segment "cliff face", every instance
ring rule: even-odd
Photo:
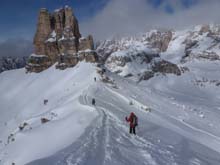
[[[74,66],[81,60],[85,60],[91,62],[95,62],[98,60],[96,52],[94,50],[93,38],[90,34],[87,38],[81,37],[79,29],[78,22],[76,18],[73,14],[73,10],[67,6],[61,9],[57,10],[56,9],[53,13],[49,13],[47,9],[41,9],[39,15],[36,33],[35,34],[33,44],[34,42],[34,54],[30,55],[29,61],[26,67],[27,70],[33,72],[38,72],[42,71],[57,62],[56,68],[63,69]]]
[[[162,32],[158,31],[154,31],[150,33],[148,38],[147,39],[149,43],[153,48],[157,48],[160,52],[165,52],[167,49],[171,40],[172,40],[173,36],[172,37],[172,32],[170,31]]]

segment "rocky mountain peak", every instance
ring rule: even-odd
[[[149,42],[153,48],[157,48],[160,52],[165,52],[167,49],[171,40],[172,40],[173,35],[171,31],[167,31],[163,32],[155,30],[153,32],[152,30],[149,34],[148,38],[147,38]]]
[[[38,19],[37,29],[35,34],[33,43],[35,48],[34,53],[30,56],[29,61],[26,67],[27,70],[33,72],[40,72],[46,69],[52,65],[56,62],[58,62],[57,68],[62,69],[69,67],[75,66],[80,60],[87,60],[90,62],[97,62],[97,56],[94,50],[93,37],[90,35],[85,38],[81,36],[80,32],[77,18],[74,16],[72,8],[68,6],[63,7],[65,8],[58,9],[51,13],[45,8],[40,9]],[[92,57],[86,57],[90,55]]]

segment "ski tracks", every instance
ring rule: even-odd
[[[108,104],[108,107],[115,109],[114,105],[109,103],[103,102],[99,99],[99,104],[93,107],[99,114],[90,126],[76,143],[75,142],[76,146],[72,147],[72,151],[67,153],[63,162],[68,165],[110,165],[114,164],[119,165],[131,165],[135,164],[144,165],[156,165],[159,163],[170,164],[168,165],[174,164],[172,158],[168,152],[157,148],[152,144],[145,139],[138,136],[132,135],[128,133],[128,128],[118,116],[104,106],[104,105]],[[91,102],[92,98],[85,93],[79,97],[79,102],[84,105],[91,106]],[[166,155],[166,158],[161,157],[160,161],[159,159],[155,160],[152,156],[157,157],[158,152],[163,152],[163,155]],[[98,94],[98,89],[94,92]],[[119,112],[122,112],[122,109],[119,109]]]

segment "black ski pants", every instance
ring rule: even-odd
[[[130,125],[130,132],[129,130],[130,134],[134,133],[132,134],[136,134],[136,132],[135,127],[131,127]]]

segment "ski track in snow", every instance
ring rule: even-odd
[[[53,164],[58,165],[110,165],[114,164],[121,165],[131,165],[135,164],[146,165],[152,165],[163,164],[176,165],[174,157],[176,154],[171,152],[169,146],[157,146],[150,142],[152,139],[149,138],[149,141],[137,135],[130,135],[128,132],[128,124],[118,117],[117,113],[120,113],[120,115],[128,115],[127,111],[111,103],[103,101],[99,92],[99,90],[104,90],[104,93],[110,90],[104,87],[100,89],[97,88],[92,96],[88,95],[88,93],[93,93],[88,89],[79,97],[79,101],[82,105],[91,106],[91,102],[92,98],[96,98],[96,104],[94,107],[99,114],[93,122],[80,138],[69,147],[60,154],[62,158],[59,157],[59,160],[55,159]],[[42,165],[46,164],[47,161],[42,161]],[[29,164],[35,165],[33,162]],[[95,89],[90,87],[93,91]],[[37,160],[36,164],[40,162]],[[156,155],[162,155],[159,157]]]
[[[102,78],[98,75],[96,65],[83,62],[73,68],[59,71],[52,67],[39,74],[24,74],[24,70],[1,72],[0,99],[1,116],[0,127],[2,132],[0,142],[0,165],[11,165],[13,161],[17,165],[32,161],[27,165],[158,165],[220,165],[220,159],[220,105],[219,101],[220,97],[219,87],[216,83],[220,81],[219,72],[219,61],[197,59],[196,54],[206,51],[219,54],[218,44],[215,39],[195,29],[193,33],[185,31],[175,33],[166,52],[160,54],[162,58],[187,69],[180,76],[155,74],[149,81],[137,81],[145,70],[152,67],[141,62],[139,58],[126,64],[124,68],[113,61],[105,63],[106,71],[104,75],[114,83],[101,82]],[[149,54],[147,38],[143,36],[138,39],[123,39],[117,43],[106,42],[103,48],[121,50],[113,53],[108,57],[129,57],[143,51]],[[139,123],[137,130],[137,135],[128,134],[129,126],[125,119],[132,111],[137,114]],[[195,57],[185,57],[187,40],[198,41],[197,46],[190,48]],[[42,126],[41,117],[49,118],[50,122]],[[24,121],[29,124],[23,131],[18,128]],[[43,99],[49,99],[48,105],[42,105]],[[94,97],[96,101],[95,107],[90,103]],[[131,73],[132,77],[128,78],[121,77]],[[116,75],[115,71],[122,71]],[[92,81],[95,76],[97,81]],[[183,59],[187,60],[182,63]]]
[[[147,142],[143,139],[137,137],[133,137],[127,133],[127,129],[121,122],[117,117],[112,114],[108,110],[104,108],[99,105],[96,105],[95,108],[98,112],[99,116],[94,122],[92,128],[89,133],[89,135],[85,132],[85,139],[81,140],[82,145],[81,143],[80,147],[70,153],[65,159],[66,165],[84,165],[88,164],[92,165],[99,164],[107,165],[114,164],[114,162],[118,164],[128,164],[126,163],[133,164],[156,165],[156,163],[151,156],[147,151],[150,146],[149,142]],[[85,105],[90,105],[90,101],[92,97],[85,95],[80,97],[80,102]],[[132,152],[128,150],[128,148],[132,148]],[[144,162],[142,163],[138,162],[141,160]],[[63,164],[63,160],[62,162],[56,164]],[[100,103],[100,100],[96,100]],[[106,104],[105,102],[102,104]]]
[[[110,165],[114,164],[121,165],[131,165],[135,164],[146,165],[175,165],[179,164],[181,165],[183,160],[178,160],[179,156],[176,154],[175,147],[173,146],[160,143],[160,139],[155,139],[155,137],[141,137],[138,135],[135,136],[128,133],[128,124],[124,122],[124,116],[128,115],[129,110],[148,115],[144,110],[140,111],[140,107],[145,105],[136,100],[132,99],[134,101],[134,105],[130,107],[129,102],[130,98],[123,95],[107,87],[100,83],[89,87],[82,94],[79,98],[79,103],[85,106],[93,107],[99,114],[92,123],[86,130],[81,137],[66,149],[54,156],[47,158],[41,160],[43,161],[35,161],[29,165],[36,165],[40,163],[42,165],[47,165],[47,160],[54,165]],[[168,116],[160,111],[155,109],[154,108],[152,113],[150,113],[151,117],[162,121],[163,120],[168,124],[174,125],[177,122],[190,129],[206,135],[217,140],[218,144],[219,138],[205,131],[196,128],[180,120],[175,119],[173,116]],[[188,160],[184,160],[190,165],[208,165],[209,162],[206,163],[205,159],[201,158],[201,154],[198,158],[195,154],[194,156]],[[96,105],[92,106],[91,103],[92,98],[96,98]],[[119,101],[125,103],[126,107],[115,104]],[[107,102],[104,98],[112,99]],[[137,129],[137,134],[139,134],[139,129]],[[218,161],[213,158],[213,162]],[[142,115],[138,118],[141,119]]]
[[[167,120],[168,124],[170,122],[174,124],[175,126],[175,123],[179,123],[183,124],[181,126],[183,130],[189,130],[190,132],[194,132],[198,133],[199,136],[195,137],[194,141],[200,141],[199,139],[212,139],[213,143],[211,142],[210,146],[205,143],[201,140],[201,144],[202,143],[207,146],[210,147],[218,152],[220,152],[220,137],[213,134],[209,132],[199,128],[190,124],[185,121],[183,116],[182,115],[183,119],[179,119],[175,116],[174,116],[170,113],[162,112],[164,111],[158,110],[161,108],[156,106],[152,109],[151,109],[157,116],[162,118],[160,119]],[[131,97],[132,102],[134,102],[135,106],[140,109],[140,107],[148,107],[144,104],[143,104],[140,102]],[[178,109],[181,108],[182,110],[186,110],[187,109],[185,105],[183,104],[179,104],[176,102],[171,101],[173,100],[172,98],[170,103],[178,107]],[[161,91],[156,91],[154,88],[154,93],[157,93],[157,95],[162,95],[164,100],[165,98],[167,102],[168,103],[169,103],[169,99],[166,99],[168,97],[163,93],[159,92]],[[121,98],[125,100],[129,101],[129,99],[122,95],[111,90],[108,91],[112,92],[117,95]],[[189,114],[185,112],[185,115],[188,116]],[[137,88],[136,88],[136,90],[141,90]],[[189,109],[191,108],[189,107],[188,107]]]
[[[98,114],[93,121],[74,142],[51,156],[30,162],[29,165],[46,165],[50,164],[57,165],[125,165],[178,165],[208,165],[213,164],[218,165],[220,149],[220,137],[192,124],[185,120],[190,116],[186,109],[192,109],[191,105],[185,105],[174,98],[171,94],[166,97],[166,92],[151,88],[151,89],[138,86],[131,81],[123,79],[114,74],[108,73],[106,74],[113,79],[119,89],[112,88],[111,85],[100,82],[91,83],[83,87],[83,92],[75,96],[74,91],[66,93],[59,98],[56,103],[43,113],[36,114],[27,119],[28,123],[33,124],[43,116],[48,115],[52,112],[56,112],[65,105],[73,102],[77,104],[77,108],[81,109],[86,107]],[[139,125],[137,129],[137,136],[128,133],[129,125],[124,119],[131,111],[135,112],[139,118]],[[169,107],[173,108],[170,112],[164,111],[161,107],[165,108]],[[171,114],[171,111],[176,109],[180,109],[180,113]],[[91,105],[92,98],[96,98],[96,106]],[[145,111],[144,108],[150,108],[152,112]],[[148,99],[147,105],[142,93]],[[38,127],[37,123],[33,128]],[[16,134],[17,129],[12,133]],[[153,94],[152,99],[149,95]],[[129,88],[128,91],[123,89]],[[205,149],[204,153],[201,149]],[[210,152],[210,155],[205,155]],[[160,100],[157,104],[158,98]],[[133,104],[129,105],[131,101]]]
[[[121,120],[109,110],[102,107],[102,105],[109,106],[113,109],[123,113],[123,110],[117,107],[112,104],[106,102],[102,102],[102,100],[96,98],[98,105],[94,106],[99,113],[99,119],[95,122],[93,127],[88,136],[86,133],[85,136],[87,137],[85,141],[82,141],[82,147],[78,148],[76,152],[71,152],[70,156],[66,158],[67,165],[74,165],[95,164],[99,161],[99,164],[107,165],[116,164],[134,164],[153,165],[157,164],[148,151],[152,149],[153,145],[151,143],[140,137],[128,134],[128,127],[123,124]],[[81,104],[90,105],[90,101],[92,97],[86,96],[81,96],[80,100]],[[162,151],[161,149],[158,151],[166,153],[166,151]],[[171,165],[176,163],[170,162]],[[167,150],[167,155],[169,153]],[[167,162],[167,160],[163,162]],[[172,157],[171,155],[168,156]]]

